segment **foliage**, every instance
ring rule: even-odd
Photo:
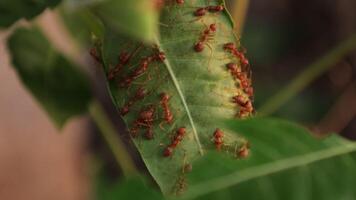
[[[17,71],[19,76],[24,84],[32,93],[45,109],[56,124],[60,128],[71,116],[81,114],[86,112],[88,104],[91,98],[91,94],[88,79],[79,68],[68,60],[53,47],[40,31],[36,28],[27,29],[23,28],[16,30],[9,39],[8,46],[12,56],[13,65]]]
[[[168,194],[174,192],[182,174],[182,167],[200,156],[204,151],[216,149],[212,140],[214,131],[218,128],[223,129],[225,136],[225,143],[233,145],[239,148],[245,145],[246,141],[239,136],[229,131],[222,125],[217,124],[218,120],[233,118],[238,111],[235,105],[231,100],[234,94],[244,94],[241,87],[237,85],[225,65],[231,62],[240,62],[223,49],[224,44],[230,42],[239,44],[233,33],[229,16],[225,13],[208,13],[202,18],[194,16],[195,7],[205,7],[209,5],[203,1],[197,1],[193,4],[180,5],[170,4],[163,8],[161,15],[160,38],[155,42],[158,47],[146,46],[117,34],[108,28],[102,47],[102,56],[106,73],[108,78],[110,90],[115,104],[123,116],[125,108],[130,110],[124,118],[143,159],[151,174],[160,186],[164,193]],[[186,134],[182,142],[175,149],[172,155],[166,158],[162,155],[175,136],[179,127],[186,127]],[[194,50],[194,46],[199,40],[203,33],[211,24],[215,24],[217,28],[216,33],[209,35],[211,41],[206,42],[204,51],[199,53]],[[148,127],[138,128],[136,124],[141,112],[152,105],[154,109],[153,123]],[[168,107],[173,115],[172,123],[167,123],[164,118],[165,110],[162,106],[161,93],[169,95]],[[157,59],[148,64],[147,70],[143,69],[143,64],[148,58],[158,56],[161,50],[165,55],[164,61]],[[119,56],[127,54],[131,57],[127,64],[120,63]],[[142,99],[136,99],[135,94],[142,89],[146,93]],[[142,69],[144,72],[128,83],[137,71]],[[147,133],[152,130],[154,135],[152,139],[148,138]],[[137,127],[138,133],[133,133]]]
[[[1,1],[0,4],[0,27],[7,27],[11,25],[18,20],[22,18],[24,18],[28,20],[31,19],[41,13],[42,11],[48,7],[52,8],[56,6],[62,0],[11,0],[9,1]]]
[[[230,62],[243,66],[243,57],[232,56],[231,52],[223,48],[226,43],[230,42],[234,43],[242,56],[243,49],[233,31],[233,24],[227,10],[213,11],[211,6],[224,6],[224,2],[216,0],[207,1],[203,0],[187,1],[181,5],[176,1],[166,1],[166,5],[162,8],[158,19],[160,5],[148,0],[109,0],[89,2],[83,5],[83,17],[79,20],[73,15],[71,24],[79,24],[80,20],[93,22],[86,25],[85,30],[91,30],[97,38],[95,51],[90,51],[103,66],[109,90],[114,104],[126,123],[129,132],[146,166],[164,194],[170,199],[172,194],[180,195],[181,199],[233,199],[237,197],[251,199],[356,199],[352,186],[355,184],[355,143],[332,136],[321,141],[314,138],[303,128],[290,122],[274,119],[252,119],[242,120],[234,119],[237,115],[242,118],[251,116],[251,109],[246,116],[241,114],[248,102],[252,102],[253,96],[246,92],[246,86],[226,66]],[[60,128],[70,117],[87,112],[88,106],[92,99],[88,78],[81,69],[58,52],[37,27],[17,29],[9,38],[8,45],[16,71],[24,84],[45,109]],[[98,188],[102,199],[127,198],[162,199],[160,195],[149,189],[142,180],[134,176],[111,188],[106,182]],[[0,3],[0,26],[8,26],[22,17],[30,19],[47,7],[54,7],[60,1],[33,1],[17,0],[8,4]],[[115,135],[99,105],[94,104],[96,109],[90,113],[96,120],[103,133],[111,131],[108,143],[117,155],[126,155],[121,141],[109,142]],[[218,127],[223,132],[222,143],[218,143],[214,133]],[[246,102],[231,102],[234,95],[240,95]],[[200,17],[195,14],[198,8],[204,8],[206,13]],[[129,159],[121,160],[124,156],[115,156],[119,164],[123,165]],[[130,163],[121,168],[134,172]],[[186,132],[178,136],[178,129],[184,127]],[[195,46],[200,40],[203,44],[200,50]],[[162,98],[163,92],[169,96],[168,100]],[[173,115],[172,123],[169,119],[169,113]],[[249,68],[241,71],[250,74]],[[66,21],[72,19],[68,14]],[[216,30],[211,30],[214,23]],[[112,148],[118,144],[120,148]],[[171,148],[171,154],[166,152]]]
[[[338,199],[356,199],[356,194],[352,188],[356,180],[356,174],[354,170],[356,166],[356,144],[334,135],[329,136],[321,141],[310,135],[306,129],[296,124],[279,119],[257,118],[238,123],[230,121],[229,125],[235,132],[244,133],[251,144],[251,155],[247,160],[235,161],[225,156],[214,154],[207,155],[195,163],[193,172],[188,176],[191,186],[184,197],[191,199],[233,199],[237,196],[244,199]]]

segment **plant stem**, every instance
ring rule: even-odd
[[[111,149],[116,161],[122,170],[124,175],[127,177],[131,175],[137,174],[137,170],[132,159],[126,149],[123,142],[117,134],[115,129],[111,123],[105,112],[103,108],[98,101],[94,100],[91,104],[89,108],[89,112],[92,118],[98,127],[102,135],[108,144],[109,148]]]
[[[328,69],[333,66],[352,50],[356,49],[356,33],[349,38],[344,41],[320,59],[311,64],[288,84],[276,94],[269,99],[259,110],[260,115],[264,116],[265,115],[269,115],[277,110],[289,100],[295,96],[301,91],[309,84],[315,79],[324,73]]]
[[[234,29],[238,35],[240,35],[242,34],[248,9],[249,4],[249,0],[236,0],[233,5],[233,8],[232,13],[234,21],[236,22],[235,25]]]

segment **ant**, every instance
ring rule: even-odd
[[[154,138],[154,134],[151,126],[149,127],[148,127],[145,133],[145,138],[149,140],[153,139]]]
[[[222,5],[218,5],[216,6],[209,6],[198,8],[194,13],[195,16],[200,17],[204,16],[207,12],[207,11],[211,13],[215,13],[220,12],[224,10],[224,6]]]
[[[150,127],[152,124],[155,111],[155,109],[153,105],[151,105],[141,111],[139,115],[139,117],[137,121],[137,122],[139,126]]]
[[[139,127],[143,127],[147,129],[145,135],[146,138],[149,139],[153,139],[153,135],[154,135],[152,128],[153,123],[154,119],[153,119],[155,111],[155,109],[153,105],[151,105],[141,110],[140,114],[139,112],[139,117],[133,122],[133,126],[130,130],[131,135],[134,137],[135,137],[138,135]]]
[[[129,132],[131,136],[135,138],[136,136],[137,138],[138,134],[139,129],[137,124],[135,123],[134,123],[132,128],[129,129]]]
[[[186,132],[186,128],[185,127],[181,127],[177,130],[176,134],[173,139],[170,145],[165,148],[163,154],[164,157],[168,157],[172,155],[173,151],[182,140]]]
[[[213,135],[214,137],[214,141],[216,149],[219,151],[221,150],[221,145],[222,147],[224,134],[220,129],[217,128],[214,133]]]
[[[143,99],[147,93],[147,92],[144,88],[140,87],[141,88],[138,88],[135,95],[130,99],[128,103],[123,106],[120,110],[120,112],[121,116],[122,116],[126,115],[129,111],[130,107],[136,102]]]
[[[111,80],[115,78],[115,77],[121,70],[124,66],[125,65],[129,63],[132,57],[142,48],[142,44],[139,45],[139,46],[134,49],[132,53],[129,53],[125,51],[121,52],[118,57],[118,64],[116,64],[114,68],[110,69],[110,71],[108,73],[108,79]]]
[[[240,108],[238,117],[239,116],[241,118],[247,117],[248,116],[255,111],[254,110],[252,103],[250,99],[246,100],[245,99],[242,95],[237,95],[232,98],[232,102],[238,104]]]
[[[251,85],[251,71],[249,67],[249,63],[243,52],[238,51],[236,45],[233,43],[225,43],[223,47],[224,50],[229,52],[239,59],[241,66],[244,72],[242,74],[242,70],[238,67],[236,63],[231,63],[227,64],[227,67],[230,71],[234,78],[238,79],[240,81],[240,85],[244,92],[248,95],[250,100],[253,100],[253,92],[254,94],[253,88]],[[251,101],[246,101],[247,105],[241,107],[240,113],[240,117],[244,117],[247,116],[254,111],[252,105]],[[238,98],[233,100],[238,101]],[[238,103],[239,105],[239,102],[235,102]]]
[[[238,104],[239,106],[244,107],[247,103],[247,102],[242,95],[239,95],[235,96],[232,98],[234,103]]]
[[[183,5],[185,2],[185,0],[167,0],[169,4],[174,4],[174,2],[179,5]],[[163,1],[165,0],[160,0]],[[163,3],[164,5],[164,2]]]
[[[173,115],[170,109],[169,108],[168,102],[170,98],[170,96],[166,93],[162,93],[161,95],[161,99],[160,103],[163,109],[164,113],[164,120],[169,124],[171,124],[173,120]]]
[[[178,5],[182,5],[186,2],[183,0],[176,0],[176,2]]]
[[[210,25],[210,26],[205,29],[202,34],[199,40],[194,46],[194,50],[197,52],[201,52],[205,49],[204,48],[205,43],[212,51],[212,49],[208,43],[207,42],[213,39],[214,35],[215,31],[216,33],[217,28],[215,23],[211,24]]]
[[[96,48],[94,47],[90,49],[89,53],[91,56],[96,62],[101,64],[102,62],[101,58],[99,56]]]
[[[249,152],[250,146],[249,142],[246,143],[241,146],[243,147],[241,147],[237,150],[236,148],[235,152],[235,155],[239,158],[245,158],[249,156]]]
[[[234,43],[226,43],[225,45],[224,43],[223,49],[230,52],[232,54],[239,59],[242,66],[245,67],[249,66],[249,62],[247,58],[245,56],[243,52],[239,51]]]
[[[233,77],[237,79],[239,79],[239,76],[240,78],[242,73],[241,70],[236,63],[228,63],[226,66],[230,72]]]
[[[240,106],[239,117],[244,118],[242,117],[246,117],[255,111],[254,110],[254,109],[250,100],[244,101],[242,100],[242,96],[240,95],[233,97],[235,101],[235,103],[239,104]]]
[[[155,61],[159,61],[163,62],[166,58],[164,52],[157,52],[159,53],[143,58],[140,62],[139,67],[136,68],[131,75],[127,77],[119,83],[120,87],[128,87],[130,84],[131,86],[132,81],[137,78],[145,72],[146,72],[151,62]]]

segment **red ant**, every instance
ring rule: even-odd
[[[154,106],[152,105],[151,105],[147,107],[143,109],[142,109],[139,115],[138,119],[137,119],[133,122],[133,126],[130,130],[131,135],[135,138],[138,134],[139,127],[143,127],[147,129],[145,135],[146,138],[149,139],[153,139],[153,135],[154,135],[152,128],[153,123],[154,119],[153,118],[155,110]]]
[[[118,57],[118,64],[113,68],[109,71],[108,75],[108,79],[111,80],[120,72],[124,65],[128,64],[131,58],[139,51],[142,46],[142,44],[140,45],[134,49],[132,53],[129,53],[125,51],[120,53]]]
[[[185,2],[185,0],[167,0],[168,2],[168,4],[173,5],[175,3],[179,5],[183,5]],[[164,2],[163,3],[164,5]]]
[[[144,97],[147,93],[147,91],[143,88],[141,87],[137,89],[136,93],[133,98],[130,99],[128,103],[123,106],[120,111],[120,113],[123,117],[125,115],[129,112],[129,108],[136,102],[144,98]]]
[[[138,135],[138,133],[139,129],[137,124],[135,123],[134,123],[132,128],[130,129],[129,130],[130,135],[133,137],[137,137]]]
[[[254,110],[252,104],[250,100],[246,101],[245,105],[241,106],[240,105],[239,117],[242,117],[240,118],[246,117],[252,113],[253,113]]]
[[[206,8],[204,7],[200,8],[198,8],[194,13],[194,15],[200,17],[200,16],[204,16],[206,13]]]
[[[247,103],[247,102],[242,95],[238,95],[233,97],[233,102],[238,104],[238,105],[242,107],[246,105]]]
[[[249,79],[245,73],[241,73],[243,72],[241,70],[236,63],[230,63],[226,65],[227,67],[230,71],[233,77],[239,80],[240,80],[240,85],[241,83],[242,88],[248,88],[250,86],[250,82]]]
[[[169,108],[168,102],[170,98],[170,96],[166,93],[162,93],[161,95],[161,99],[160,103],[164,111],[164,120],[169,124],[171,124],[173,120],[173,116],[171,110]]]
[[[165,148],[163,154],[164,157],[168,157],[172,155],[173,151],[182,140],[186,132],[186,128],[184,127],[180,127],[182,128],[178,128],[177,132],[172,141],[170,145]]]
[[[245,158],[249,156],[249,144],[248,142],[242,146],[236,153],[236,156],[240,158]]]
[[[149,140],[150,140],[154,138],[154,134],[152,128],[153,127],[148,127],[145,133],[145,138]]]
[[[250,99],[246,100],[244,98],[242,95],[237,95],[232,98],[234,103],[238,104],[240,108],[239,115],[240,118],[242,118],[246,117],[252,113],[254,112],[254,107],[253,109],[252,103]]]
[[[122,52],[121,54],[120,52],[119,59],[119,63],[123,64],[124,65],[128,63],[131,57],[131,56],[130,54],[126,52]]]
[[[213,13],[215,13],[220,12],[224,10],[224,6],[222,5],[219,5],[215,6],[209,6],[198,8],[194,13],[195,16],[200,17],[205,15],[207,11]]]
[[[93,59],[97,62],[101,64],[102,62],[102,61],[99,56],[95,47],[94,47],[90,49],[89,53]]]
[[[204,46],[205,44],[209,45],[206,42],[212,39],[214,35],[215,31],[216,33],[217,28],[215,23],[211,24],[210,25],[210,26],[205,29],[202,34],[199,40],[194,46],[194,50],[197,52],[201,52],[204,50]]]
[[[219,151],[221,150],[221,145],[222,147],[224,134],[220,129],[217,128],[214,133],[213,135],[214,137],[214,141],[216,149]]]
[[[228,63],[226,66],[230,71],[231,74],[234,78],[239,79],[239,76],[240,78],[242,73],[241,70],[236,63]]]
[[[150,63],[153,61],[164,61],[166,57],[165,56],[164,52],[158,52],[160,53],[150,56],[146,57],[142,59],[139,65],[140,66],[136,68],[131,75],[120,82],[120,87],[126,87],[130,85],[134,79],[138,78],[141,75],[145,72],[146,72],[148,68]]]
[[[251,78],[251,70],[249,70],[249,63],[247,59],[242,52],[238,51],[234,43],[228,43],[224,44],[223,49],[230,52],[231,53],[240,60],[241,66],[244,69],[245,73],[242,73],[241,71],[235,63],[231,63],[227,64],[227,68],[229,69],[231,73],[236,79],[240,80],[240,84],[244,92],[248,95],[251,100],[253,99],[253,88],[251,85],[250,76]],[[242,107],[243,108],[240,112],[240,117],[242,117],[246,116],[250,113],[253,112],[252,104],[249,100],[249,106],[251,103],[251,106],[246,107],[248,108]]]
[[[121,52],[123,53],[120,53],[119,57],[119,61],[117,65],[109,71],[108,75],[108,79],[111,80],[116,76],[116,74],[120,72],[124,65],[126,65],[130,60],[131,56],[132,55],[126,52]]]
[[[244,118],[242,117],[246,117],[250,114],[254,112],[254,110],[251,101],[249,99],[247,100],[246,101],[242,95],[238,95],[233,97],[233,102],[239,105],[240,106],[239,117]]]
[[[241,65],[244,66],[244,67],[249,65],[249,61],[248,60],[245,56],[244,53],[243,53],[239,51],[238,50],[235,45],[236,44],[230,43],[226,43],[225,45],[224,43],[223,49],[229,51],[236,57],[240,60]]]
[[[176,0],[176,3],[179,5],[181,5],[185,3],[185,1],[183,0]]]
[[[145,109],[144,109],[140,112],[139,117],[137,121],[139,126],[149,127],[151,126],[154,119],[153,118],[155,110],[154,106],[152,105],[149,106]]]
[[[248,87],[244,89],[244,93],[245,91],[252,99],[254,92],[253,87]]]

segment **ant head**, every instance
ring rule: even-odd
[[[210,23],[209,29],[213,32],[215,32],[217,28],[215,23],[211,24]]]
[[[206,13],[206,9],[204,8],[198,8],[194,13],[195,16],[204,16]]]
[[[226,66],[229,70],[234,71],[238,69],[238,65],[235,63],[228,63]]]
[[[217,128],[214,133],[214,136],[217,138],[219,138],[223,137],[224,133],[218,128]]]
[[[163,52],[159,52],[158,57],[158,58],[160,61],[164,61],[166,58],[165,53]]]
[[[200,41],[198,42],[194,45],[194,49],[196,52],[200,52],[204,50],[204,43]]]
[[[184,4],[184,0],[176,0],[176,3],[182,5],[180,4]]]
[[[180,127],[177,131],[178,134],[180,135],[184,135],[186,131],[186,128],[184,127]]]
[[[236,45],[233,43],[232,42],[224,44],[224,47],[222,47],[226,50],[235,50],[236,49]]]
[[[161,92],[161,100],[164,101],[168,101],[169,99],[169,95],[167,93],[163,92],[162,94]]]

